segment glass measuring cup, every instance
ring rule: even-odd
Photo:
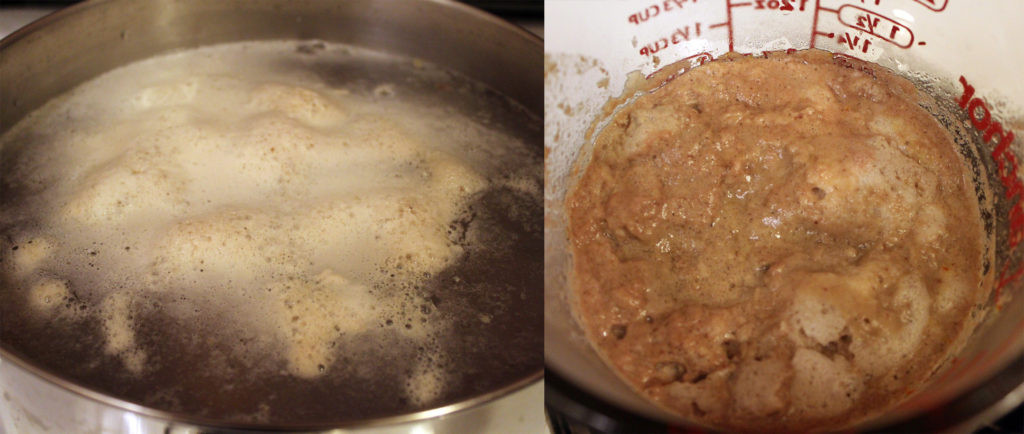
[[[549,1],[546,5],[545,132],[546,136],[545,354],[548,367],[580,388],[629,411],[673,423],[686,423],[647,402],[617,378],[590,347],[572,314],[570,283],[571,258],[566,247],[564,196],[578,173],[573,168],[586,161],[591,134],[603,125],[591,123],[605,115],[605,103],[615,96],[632,97],[633,90],[624,84],[649,78],[651,86],[671,75],[677,61],[697,65],[730,51],[756,54],[772,50],[817,48],[878,63],[910,79],[935,98],[936,106],[928,108],[950,129],[976,173],[976,183],[990,188],[990,193],[979,196],[979,206],[985,211],[993,260],[989,265],[995,283],[987,304],[990,313],[963,350],[939,371],[931,385],[880,417],[864,423],[858,428],[902,427],[922,429],[971,429],[1024,400],[1024,285],[1021,281],[1024,228],[1024,195],[1017,167],[1024,143],[1013,135],[1023,130],[1024,83],[1013,79],[1023,62],[1007,54],[1024,31],[1011,28],[1009,18],[1024,16],[1024,4],[1008,1],[978,3],[958,0],[670,0],[666,1]]]

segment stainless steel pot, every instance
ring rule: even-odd
[[[513,99],[539,119],[542,108],[542,40],[497,18],[458,3],[441,1],[371,0],[334,1],[330,0],[160,0],[156,1],[96,0],[75,5],[31,24],[0,41],[0,133],[55,96],[118,66],[173,50],[226,42],[281,39],[311,39],[342,43],[425,60],[452,69]],[[12,432],[35,431],[64,432],[188,432],[200,429],[319,429],[378,426],[434,418],[480,405],[540,381],[543,374],[539,344],[540,289],[538,284],[529,300],[536,301],[536,327],[537,356],[532,368],[508,374],[485,391],[472,393],[436,408],[363,420],[270,426],[230,423],[171,413],[121,400],[77,384],[22,358],[0,344],[0,427]],[[468,428],[464,419],[440,426]]]

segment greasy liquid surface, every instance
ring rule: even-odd
[[[970,310],[987,296],[987,280],[982,275],[983,229],[969,174],[948,133],[918,104],[918,93],[911,83],[870,65],[820,52],[804,52],[763,58],[728,58],[692,70],[620,111],[597,137],[590,163],[567,200],[578,313],[593,344],[622,377],[655,402],[690,419],[732,430],[822,430],[837,428],[883,410],[917,390],[973,327]]]
[[[282,423],[323,423],[390,415],[452,403],[520,380],[541,370],[541,168],[539,120],[505,98],[462,77],[423,62],[324,43],[264,42],[209,47],[150,59],[105,74],[42,108],[1,137],[4,203],[1,214],[4,282],[0,290],[0,335],[6,348],[73,380],[124,399],[166,410],[231,421]]]

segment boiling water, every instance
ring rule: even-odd
[[[2,137],[4,284],[0,292],[4,346],[75,381],[125,399],[161,409],[212,418],[253,422],[332,421],[387,415],[445,404],[498,387],[540,369],[541,189],[540,121],[507,99],[460,76],[420,61],[326,43],[281,41],[214,46],[157,57],[112,71],[49,103]]]

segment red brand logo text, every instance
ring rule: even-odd
[[[1024,206],[1021,201],[1024,197],[1024,185],[1018,176],[1019,160],[1010,148],[1014,138],[1014,133],[992,118],[991,112],[983,100],[974,96],[976,90],[967,81],[962,75],[959,80],[963,87],[963,92],[957,104],[966,111],[974,128],[983,133],[983,141],[987,143],[994,140],[996,147],[991,151],[991,156],[996,164],[998,179],[1005,189],[1005,199],[1012,201],[1008,216],[1009,226],[1008,245],[1012,251],[1024,238]],[[1024,274],[1024,265],[1010,274],[1008,261],[998,277],[997,288],[1002,288]]]

